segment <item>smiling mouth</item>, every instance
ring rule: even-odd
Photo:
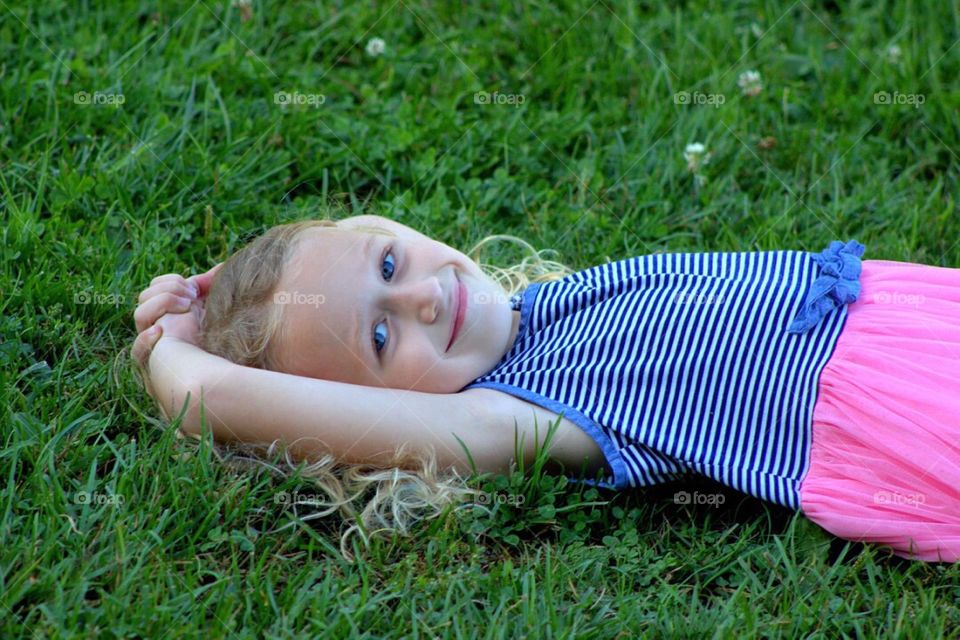
[[[463,320],[466,301],[465,287],[456,275],[455,271],[455,286],[452,295],[452,321],[451,336],[445,352],[449,350],[458,336]]]

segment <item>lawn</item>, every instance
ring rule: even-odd
[[[0,209],[2,213],[0,347],[3,497],[0,512],[0,634],[4,637],[625,637],[955,637],[960,629],[960,566],[904,561],[875,548],[836,539],[800,515],[698,479],[620,493],[571,484],[536,467],[474,481],[496,499],[489,511],[461,509],[423,523],[409,536],[375,538],[349,562],[339,555],[337,522],[309,520],[278,496],[310,491],[306,480],[227,469],[206,444],[188,445],[155,425],[156,410],[122,360],[132,341],[136,296],[157,274],[203,272],[272,225],[306,218],[364,212],[385,214],[464,251],[490,233],[514,233],[576,269],[649,252],[823,249],[832,239],[862,241],[868,257],[960,267],[960,224],[956,209],[960,163],[960,2],[653,2],[624,1],[359,3],[190,1],[105,3],[0,1]],[[698,492],[712,500],[679,504],[676,491]],[[508,245],[490,256],[507,265],[518,255]]]

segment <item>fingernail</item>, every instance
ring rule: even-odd
[[[190,299],[179,296],[177,296],[177,299],[179,306],[189,307],[191,303]]]

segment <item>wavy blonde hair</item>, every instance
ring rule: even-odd
[[[295,462],[278,439],[270,443],[234,442],[213,444],[214,453],[222,463],[241,471],[261,467],[286,478],[302,464],[301,475],[322,497],[293,504],[314,506],[316,511],[300,519],[310,520],[338,513],[347,527],[340,537],[340,551],[346,559],[353,561],[347,547],[348,537],[357,532],[366,545],[370,534],[397,532],[407,536],[413,523],[441,515],[446,505],[459,502],[480,492],[469,487],[466,480],[454,472],[439,473],[434,452],[411,452],[402,447],[387,465],[343,464],[330,452],[311,462]],[[282,306],[272,302],[282,274],[303,229],[319,227],[332,232],[343,230],[334,219],[304,220],[274,226],[228,258],[217,272],[206,299],[199,345],[207,351],[241,365],[279,371],[279,364],[274,348],[283,330]],[[466,254],[510,296],[523,290],[531,283],[558,280],[573,272],[566,265],[543,257],[553,250],[537,250],[528,243],[512,235],[491,235],[478,242]],[[519,263],[505,269],[480,260],[481,250],[498,241],[509,241],[520,246],[526,254]],[[353,225],[351,229],[393,235],[391,231],[376,227]]]

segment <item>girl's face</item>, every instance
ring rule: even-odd
[[[340,230],[309,228],[303,231],[274,296],[275,303],[287,305],[277,352],[285,373],[356,384],[437,393],[454,393],[494,368],[514,343],[521,314],[512,310],[502,288],[461,252],[429,238],[404,225],[378,216],[358,216],[339,221]],[[380,227],[396,235],[374,234],[353,228],[358,225]],[[461,302],[459,327],[452,343],[451,338]]]

